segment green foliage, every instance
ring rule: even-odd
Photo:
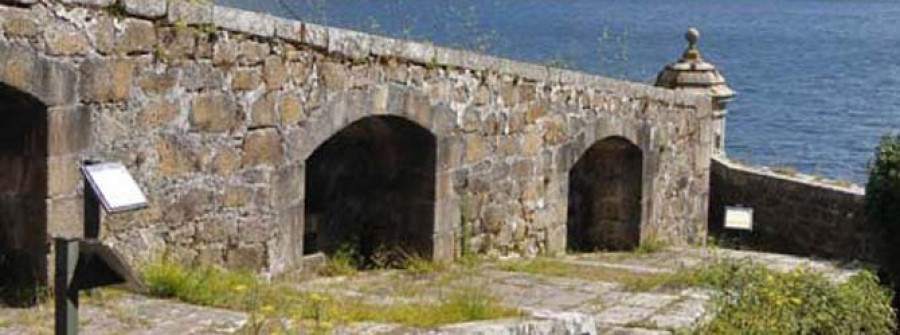
[[[881,238],[878,254],[881,264],[894,283],[895,287],[900,287],[900,244],[900,135],[883,137],[876,151],[874,159],[870,164],[869,178],[866,187],[866,211],[868,221],[874,231],[875,235]]]
[[[142,274],[151,295],[166,298],[177,298],[183,301],[196,304],[243,309],[251,307],[254,303],[253,298],[246,293],[257,288],[259,284],[258,280],[252,273],[244,271],[226,271],[213,267],[188,268],[171,261],[158,261],[143,267]],[[222,292],[229,292],[227,295]]]
[[[410,256],[405,261],[403,267],[406,271],[406,272],[415,276],[420,276],[438,273],[446,269],[446,264],[432,261],[418,256]]]
[[[879,284],[877,277],[869,271],[863,271],[843,283],[835,284],[819,273],[799,268],[789,272],[778,272],[750,262],[719,261],[703,267],[682,270],[672,274],[656,275],[630,283],[631,287],[643,289],[679,289],[689,287],[706,287],[714,290],[715,318],[697,330],[697,334],[890,334],[897,328],[895,316],[891,306],[891,292]]]
[[[655,239],[649,239],[642,242],[633,250],[634,253],[639,254],[650,254],[660,252],[665,250],[665,243]]]
[[[666,274],[633,273],[619,269],[569,264],[553,259],[539,258],[531,261],[507,262],[500,265],[502,270],[621,283],[627,289],[635,291],[676,290],[692,287],[704,287],[714,291],[713,310],[718,311],[715,318],[697,330],[698,334],[889,334],[897,328],[895,316],[890,304],[891,292],[879,284],[877,277],[869,271],[863,271],[843,283],[838,284],[830,281],[819,273],[799,268],[789,272],[780,272],[746,261],[717,261],[705,266],[685,269]]]
[[[318,274],[324,276],[350,276],[356,274],[360,265],[359,256],[355,249],[349,246],[344,246],[332,255],[329,256],[325,264],[319,269]]]
[[[264,282],[249,273],[231,271],[213,267],[190,268],[168,261],[158,261],[143,267],[142,273],[152,295],[167,298],[173,298],[196,304],[246,311],[253,316],[254,324],[250,328],[261,328],[261,324],[271,321],[289,320],[303,330],[327,331],[337,324],[366,321],[396,323],[422,327],[430,327],[444,324],[520,316],[521,312],[501,306],[496,299],[480,286],[471,285],[452,289],[437,303],[409,303],[373,304],[360,299],[314,292],[304,292],[293,289],[291,285],[274,282]],[[284,326],[285,331],[291,330]]]
[[[718,312],[714,319],[697,330],[697,334],[892,334],[897,328],[895,316],[890,304],[891,297],[890,292],[880,285],[875,275],[864,270],[844,283],[835,284],[818,273],[799,268],[789,272],[780,272],[747,263],[719,263],[688,276],[688,280],[716,289],[717,295],[714,301]]]

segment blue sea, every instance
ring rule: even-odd
[[[900,1],[862,0],[619,0],[446,0],[217,0],[221,4],[401,38],[431,41],[440,45],[478,50],[494,55],[538,63],[568,67],[587,72],[651,84],[660,68],[679,57],[685,46],[683,34],[690,25],[701,30],[700,48],[705,58],[719,67],[729,84],[739,94],[730,105],[727,134],[727,156],[755,164],[795,167],[798,171],[865,183],[867,164],[882,134],[900,130]]]

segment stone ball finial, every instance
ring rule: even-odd
[[[683,55],[683,59],[692,60],[700,60],[701,58],[700,52],[698,46],[697,48],[697,43],[700,37],[700,33],[699,30],[693,27],[689,27],[689,28],[685,34],[685,37],[689,44]]]
[[[685,37],[688,42],[690,46],[695,46],[700,38],[700,34],[699,30],[693,27],[689,27],[685,35]]]
[[[735,92],[727,86],[724,78],[712,63],[705,62],[697,45],[701,34],[697,28],[689,27],[683,36],[689,44],[679,60],[666,66],[657,77],[656,86],[702,92],[724,101],[734,96]]]

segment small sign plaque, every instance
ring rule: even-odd
[[[109,213],[117,213],[144,208],[148,206],[148,201],[133,178],[128,171],[125,166],[119,163],[103,163],[83,166],[82,171],[105,210]]]
[[[725,224],[725,228],[741,230],[753,230],[753,208],[735,207],[728,206],[726,207]]]

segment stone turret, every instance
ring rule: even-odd
[[[697,45],[700,35],[699,30],[690,27],[685,35],[688,42],[688,47],[679,60],[666,66],[658,75],[655,86],[706,94],[713,98],[713,123],[712,127],[713,149],[713,156],[725,156],[725,120],[727,112],[726,104],[736,95],[734,91],[726,85],[725,79],[719,72],[714,65],[703,60]]]

